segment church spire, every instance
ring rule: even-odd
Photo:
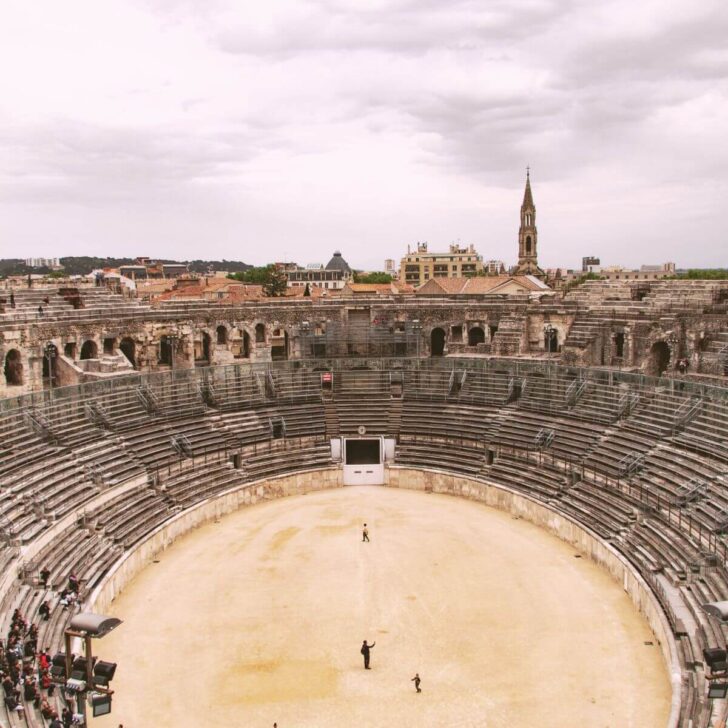
[[[537,246],[536,209],[534,204],[530,181],[530,167],[527,167],[527,175],[523,201],[520,214],[520,223],[518,239],[519,245],[518,265],[516,273],[520,275],[533,275],[544,278],[544,272],[538,267],[537,254]]]
[[[535,211],[532,194],[530,182],[530,167],[527,167],[527,176],[525,189],[523,203],[522,208],[527,206],[533,208]]]

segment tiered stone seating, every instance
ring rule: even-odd
[[[699,414],[687,424],[685,429],[673,439],[684,446],[714,458],[724,463],[728,463],[728,400],[704,400],[701,405]]]
[[[327,441],[305,439],[301,441],[282,440],[269,442],[264,446],[256,445],[249,448],[243,455],[243,461],[246,477],[251,480],[274,476],[288,472],[322,468],[331,464],[331,449]]]
[[[170,505],[185,508],[208,498],[213,497],[229,489],[242,486],[245,481],[243,471],[234,469],[230,462],[222,461],[217,464],[204,463],[200,466],[184,470],[163,481],[161,485],[161,491]]]
[[[389,413],[392,397],[389,371],[343,370],[334,374],[334,404],[341,434],[355,434],[360,426],[364,426],[369,434],[387,434]]]
[[[451,442],[445,443],[433,441],[428,438],[420,438],[410,437],[401,439],[396,448],[395,458],[398,463],[412,467],[429,468],[438,468],[472,476],[476,476],[481,471],[485,452],[485,448],[465,447],[456,445]]]
[[[393,390],[389,371],[336,369],[333,399],[322,402],[319,373],[270,365],[270,380],[263,367],[232,367],[150,377],[141,383],[154,393],[155,406],[144,405],[133,383],[116,382],[109,387],[84,386],[84,402],[101,406],[92,413],[65,393],[34,398],[34,420],[8,405],[0,413],[0,522],[6,535],[0,565],[13,572],[22,546],[28,546],[60,517],[85,516],[81,522],[65,529],[42,548],[33,563],[50,565],[54,588],[76,572],[88,591],[123,553],[180,510],[252,481],[296,471],[331,466],[325,410],[333,407],[345,433],[364,423],[370,431],[399,435],[394,462],[406,466],[438,469],[513,489],[587,526],[625,555],[655,588],[676,631],[679,625],[670,604],[681,603],[695,624],[675,635],[687,676],[682,717],[704,727],[711,713],[694,696],[701,691],[702,647],[725,644],[726,628],[705,617],[700,604],[728,596],[728,578],[725,569],[728,494],[725,490],[725,467],[728,460],[728,404],[701,390],[702,402],[686,421],[677,421],[692,395],[653,388],[648,379],[629,391],[614,374],[614,386],[597,378],[576,390],[564,370],[541,377],[499,361],[498,371],[449,358],[443,363],[404,371],[401,400]],[[4,604],[36,609],[45,593],[35,588],[32,576],[6,594]],[[44,632],[51,642],[60,635],[69,614],[57,609]],[[183,435],[191,452],[175,449],[170,438]],[[242,454],[241,468],[232,468],[228,455]],[[553,430],[549,443],[535,441],[537,434]],[[520,398],[509,385],[525,381]],[[123,485],[130,490],[118,494],[107,490]],[[271,425],[285,421],[285,433]],[[641,455],[634,468],[626,467],[635,456]],[[214,383],[207,397],[205,382]],[[657,580],[672,592],[660,591]],[[100,506],[99,497],[113,497]]]
[[[144,486],[125,493],[118,498],[106,503],[103,507],[88,512],[87,517],[96,530],[112,542],[128,548],[150,531],[169,517],[170,513],[169,506],[160,494],[147,486]]]
[[[495,415],[496,409],[466,404],[454,403],[450,401],[444,403],[415,399],[404,399],[402,406],[402,414],[399,432],[403,438],[409,435],[447,439],[470,440],[482,442]]]

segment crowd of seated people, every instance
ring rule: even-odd
[[[25,717],[26,706],[32,705],[49,724],[53,728],[68,728],[73,725],[82,725],[83,717],[73,711],[73,695],[63,694],[64,705],[60,713],[54,698],[56,686],[51,677],[51,656],[49,647],[39,649],[39,625],[25,616],[19,607],[12,614],[6,639],[0,642],[0,680],[2,684],[4,702],[7,713]],[[71,575],[66,586],[58,595],[58,608],[71,611],[77,603],[80,586],[76,575]],[[50,619],[52,607],[49,599],[43,599],[37,611],[41,620],[46,621]],[[40,570],[39,584],[46,588],[51,573],[46,567]]]

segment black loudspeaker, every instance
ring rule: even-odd
[[[728,653],[725,649],[719,648],[705,648],[703,651],[704,660],[712,672],[725,672],[728,668],[728,663],[727,661]]]

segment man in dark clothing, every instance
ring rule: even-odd
[[[368,530],[367,525],[365,522],[363,526],[362,537],[362,542],[369,542]]]
[[[415,683],[416,693],[421,693],[420,685],[421,681],[418,673],[416,673],[414,677],[415,678],[410,679]]]
[[[370,650],[373,649],[376,643],[368,644],[366,640],[364,640],[362,645],[361,652],[364,658],[364,666],[366,670],[371,669],[369,665],[370,661]]]
[[[46,567],[40,571],[40,582],[42,587],[46,588],[48,584],[48,580],[50,576],[50,570]]]

